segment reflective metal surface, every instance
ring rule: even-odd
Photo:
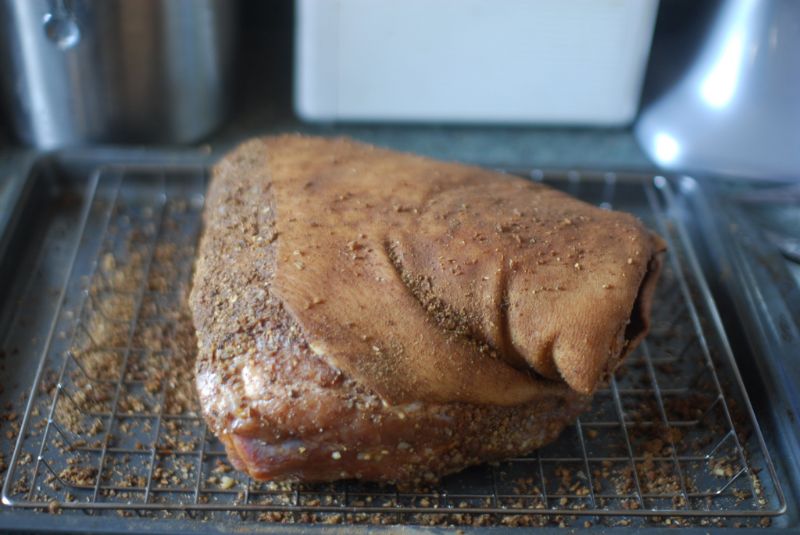
[[[22,141],[43,148],[101,142],[124,143],[160,142],[178,143],[196,140],[216,127],[225,115],[227,88],[230,77],[231,43],[236,2],[221,0],[0,0],[0,81],[7,110],[13,129]]]
[[[800,3],[793,0],[730,0],[722,3],[698,57],[682,79],[643,112],[635,127],[638,140],[654,161],[666,169],[704,171],[759,178],[800,178],[800,12]]]

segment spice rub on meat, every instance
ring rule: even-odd
[[[291,135],[247,141],[216,165],[204,214],[205,230],[200,245],[190,303],[198,338],[197,387],[206,417],[236,467],[259,479],[331,480],[350,477],[387,481],[430,480],[479,462],[524,454],[552,440],[588,405],[592,392],[646,334],[652,295],[660,267],[664,243],[631,215],[599,209],[542,185],[487,170],[391,151],[348,140]]]

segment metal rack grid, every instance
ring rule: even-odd
[[[668,240],[669,256],[655,300],[651,334],[594,400],[593,407],[552,444],[527,457],[473,468],[445,479],[436,487],[412,490],[349,481],[326,485],[259,483],[228,469],[221,444],[207,431],[195,399],[176,412],[166,401],[176,387],[174,377],[163,371],[190,362],[191,354],[176,354],[176,347],[148,346],[142,334],[152,325],[167,333],[183,321],[206,182],[205,170],[198,168],[111,167],[97,171],[89,183],[77,241],[24,416],[1,496],[6,505],[23,508],[75,509],[94,514],[112,511],[156,517],[172,510],[196,514],[236,514],[254,518],[263,513],[314,514],[299,518],[324,521],[327,515],[345,515],[346,519],[385,522],[413,522],[427,514],[458,522],[463,516],[487,515],[490,523],[511,515],[589,517],[763,517],[783,514],[787,504],[706,285],[679,220],[670,215],[675,194],[668,179],[638,175],[559,173],[515,169],[505,170],[553,185],[599,205],[632,211]],[[87,368],[84,357],[95,352],[114,356]]]

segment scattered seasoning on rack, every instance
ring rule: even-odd
[[[247,482],[221,457],[196,462],[204,440],[194,388],[194,332],[185,302],[189,281],[186,258],[191,259],[191,249],[171,243],[158,243],[151,255],[147,245],[156,229],[143,226],[112,252],[101,254],[96,277],[86,283],[90,298],[80,322],[84,327],[70,350],[78,366],[71,366],[64,388],[72,398],[60,397],[55,420],[73,434],[69,444],[56,435],[53,442],[61,454],[58,478],[49,473],[43,480],[49,490],[35,489],[43,495],[42,510],[63,514],[62,504],[81,500],[80,491],[66,490],[62,483],[92,490],[99,474],[103,485],[115,484],[118,489],[101,489],[101,499],[133,503],[142,499],[147,472],[129,456],[109,455],[101,473],[85,461],[93,456],[83,450],[100,449],[106,432],[111,447],[135,434],[141,435],[131,448],[147,454],[156,446],[152,499],[157,504],[171,488],[192,492],[195,479],[203,481],[199,504],[219,498],[213,492],[226,491],[236,505],[245,503],[244,487],[265,494],[248,496],[249,503],[292,504],[294,484]],[[510,509],[532,507],[543,510],[553,506],[579,511],[586,509],[591,492],[627,496],[635,495],[634,472],[645,494],[675,494],[681,489],[673,465],[662,460],[674,454],[672,446],[705,452],[727,432],[721,422],[705,421],[706,432],[696,437],[668,425],[640,426],[637,422],[655,423],[660,419],[658,403],[651,397],[624,409],[631,423],[626,430],[640,460],[621,463],[607,461],[592,464],[587,474],[573,466],[559,466],[546,476],[546,490],[556,497],[548,502],[528,497],[542,495],[538,476],[516,480],[513,492],[526,497],[502,503]],[[431,494],[418,502],[425,510],[411,514],[276,512],[245,513],[245,518],[284,523],[312,522],[330,524],[353,523],[394,524],[397,520],[428,525],[536,527],[540,526],[591,527],[593,522],[580,515],[505,515],[436,513],[442,506],[434,489],[405,489]],[[671,527],[706,526],[769,527],[770,517],[738,520],[733,524],[720,517],[698,519],[654,515],[648,518],[613,518],[596,520],[597,525],[639,525],[646,521]],[[672,420],[700,420],[711,403],[707,394],[716,390],[701,377],[691,394],[665,400],[666,409]],[[741,469],[740,460],[723,449],[708,463],[685,467],[693,474],[707,474],[721,486]],[[34,407],[31,434],[41,433],[58,378],[50,371],[40,385],[41,401]],[[740,502],[753,501],[762,507],[768,503],[756,470],[750,475],[756,496],[747,488],[731,488],[732,498]],[[305,507],[340,504],[337,493],[323,488],[313,497],[303,496]],[[743,443],[747,442],[748,419],[733,399],[726,399]],[[625,377],[644,377],[633,385],[644,391],[652,391],[642,363],[628,362]],[[349,499],[352,508],[376,503],[388,508],[399,504],[394,497],[382,498],[377,495]],[[19,415],[9,405],[0,421],[6,434],[19,434]],[[446,504],[454,510],[476,507],[494,507],[491,499],[482,497]],[[87,412],[110,413],[117,379],[124,378],[113,423],[104,417],[91,417]],[[681,377],[680,363],[654,362],[655,373],[665,377]],[[144,412],[163,415],[159,426],[149,417],[138,427],[125,418]],[[21,472],[11,491],[19,494],[29,491],[28,473]],[[443,303],[431,303],[441,321],[454,321],[453,314]],[[589,444],[605,437],[595,427],[583,430]],[[688,493],[707,491],[690,477],[684,481]],[[621,507],[632,510],[642,507],[634,497],[621,500]],[[144,283],[146,291],[137,310],[137,291]],[[34,460],[28,452],[18,460],[28,467]],[[124,371],[123,363],[128,339],[133,340]],[[676,509],[687,506],[679,495],[672,503]],[[159,512],[164,515],[185,518],[185,513]],[[681,333],[676,329],[665,338],[679,339]],[[567,254],[576,270],[582,264]],[[122,236],[122,230],[111,228],[111,235]],[[117,514],[127,517],[133,512],[120,509]],[[613,505],[598,499],[598,506]]]

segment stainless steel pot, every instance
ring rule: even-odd
[[[0,0],[0,81],[9,118],[17,135],[22,141],[43,148],[92,143],[183,143],[197,140],[220,124],[226,112],[232,50],[232,39],[236,2],[226,0]]]

